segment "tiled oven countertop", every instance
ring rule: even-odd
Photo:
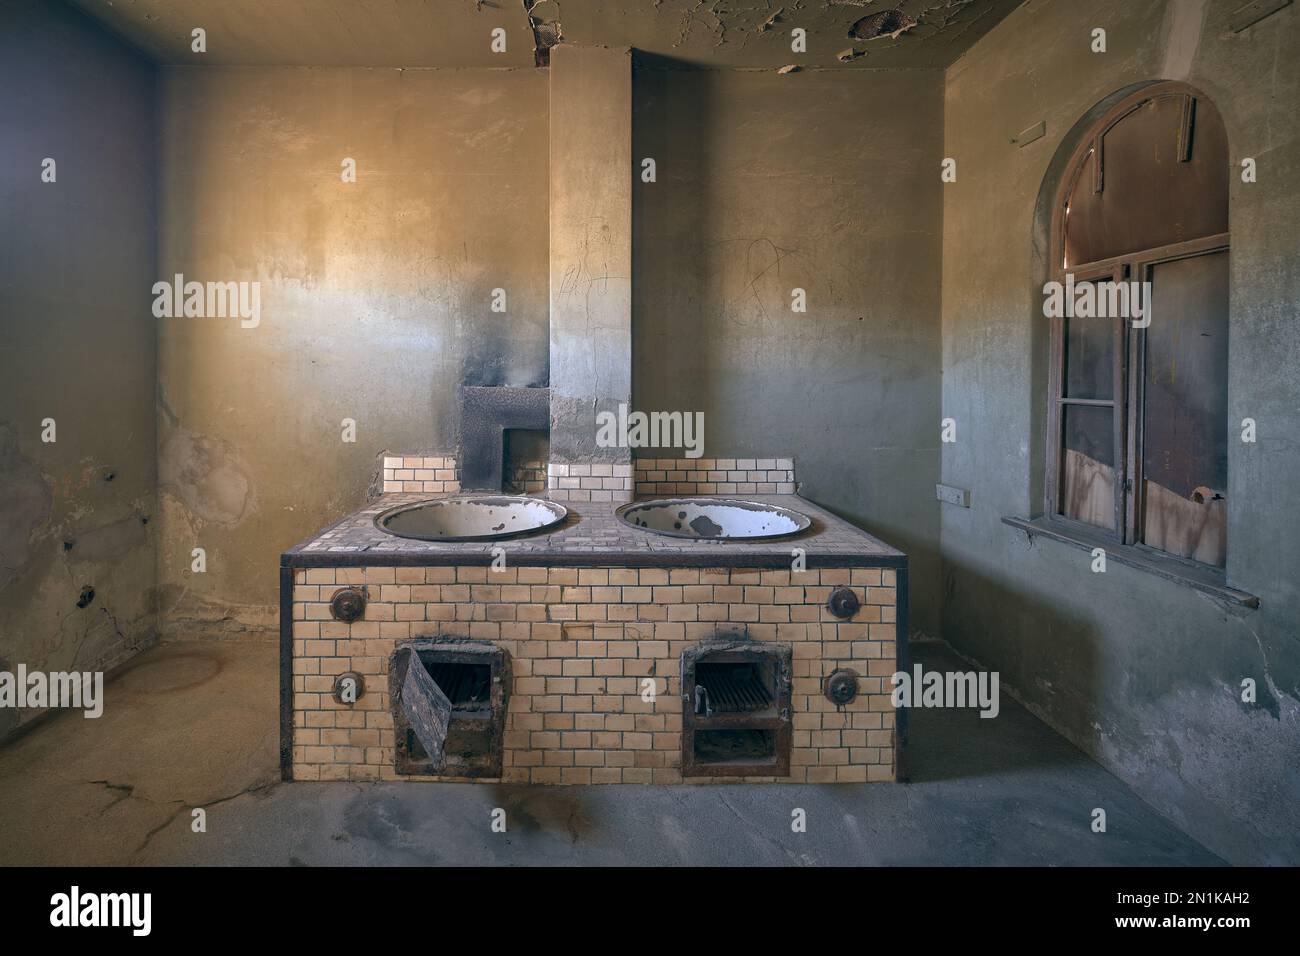
[[[797,495],[691,495],[700,498],[737,498],[768,503],[798,511],[812,518],[812,527],[799,535],[773,540],[751,542],[686,539],[664,536],[629,526],[615,516],[616,505],[605,503],[564,503],[570,513],[564,523],[551,533],[496,541],[436,542],[399,538],[378,529],[374,518],[397,505],[447,496],[418,493],[388,493],[285,552],[280,563],[284,567],[490,564],[494,547],[505,548],[508,562],[517,565],[574,566],[666,566],[787,568],[791,565],[793,548],[805,551],[807,567],[905,567],[906,555]],[[653,500],[664,496],[642,496],[637,500]]]

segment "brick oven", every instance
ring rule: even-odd
[[[811,530],[793,541],[728,542],[668,539],[618,522],[606,504],[571,503],[567,520],[549,533],[499,543],[397,539],[377,528],[375,517],[422,494],[389,494],[284,554],[281,571],[281,766],[286,779],[505,781],[532,784],[885,781],[898,778],[906,721],[891,705],[888,676],[905,666],[906,556],[800,498],[776,495],[813,519]]]

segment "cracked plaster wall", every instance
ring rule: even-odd
[[[943,448],[943,480],[971,490],[971,509],[942,508],[943,634],[957,649],[1002,673],[1003,686],[1192,835],[1232,863],[1296,863],[1300,856],[1300,540],[1296,533],[1300,502],[1300,329],[1294,309],[1300,295],[1296,221],[1300,218],[1300,6],[1292,5],[1240,34],[1227,28],[1237,0],[1138,3],[1032,0],[999,25],[947,73],[945,154],[958,158],[959,179],[944,190],[943,311],[943,410],[958,421],[959,442]],[[1086,114],[1117,90],[1159,79],[1184,79],[1214,100],[1229,135],[1231,262],[1229,369],[1228,583],[1260,597],[1258,611],[1227,608],[1196,591],[1112,562],[1104,574],[1091,574],[1089,552],[1026,536],[1001,523],[1002,516],[1041,514],[1046,327],[1041,312],[1041,198],[1047,172],[1087,130]],[[1042,119],[1048,134],[1020,149],[1009,138]],[[1257,419],[1260,440],[1252,446],[1234,440],[1243,417]],[[1258,160],[1258,183],[1245,185],[1237,174],[1246,155]],[[1092,28],[1106,28],[1108,53],[1090,52]],[[1258,705],[1241,702],[1241,680],[1257,681]],[[1081,795],[1081,820],[1094,805]]]
[[[279,553],[364,503],[385,452],[441,454],[456,451],[460,385],[545,386],[548,380],[547,77],[542,71],[164,67],[161,76],[162,149],[159,275],[198,280],[261,282],[261,325],[248,329],[232,318],[178,318],[159,321],[159,459],[162,523],[158,573],[164,638],[266,636],[276,625]],[[356,183],[341,181],[343,159],[356,160]],[[206,572],[190,570],[195,547],[206,550]],[[343,442],[343,419],[356,421],[356,443]],[[496,288],[505,290],[505,313],[490,311]]]
[[[636,185],[633,192],[633,368],[634,408],[704,412],[706,457],[794,456],[804,494],[907,552],[911,570],[911,626],[933,634],[938,624],[938,517],[933,488],[938,475],[942,71],[806,71],[783,77],[773,72],[644,69],[635,72],[634,158],[656,158],[658,183]],[[807,313],[791,311],[795,287],[807,292]]]
[[[1295,115],[1300,8],[1294,5],[1240,35],[1225,29],[1236,0],[1181,5],[1199,11],[1194,30],[1172,4],[1030,0],[943,74],[639,72],[634,85],[634,155],[660,155],[660,181],[688,188],[634,205],[634,394],[639,408],[698,404],[708,411],[710,452],[794,453],[810,495],[908,550],[914,563],[914,624],[928,631],[943,604],[943,634],[961,650],[996,668],[1028,706],[1232,862],[1296,860],[1298,674],[1297,444],[1295,231],[1300,134]],[[546,376],[546,79],[530,70],[469,79],[455,71],[167,69],[163,82],[162,213],[154,220],[154,70],[111,38],[55,5],[8,4],[0,52],[5,139],[0,144],[0,187],[22,228],[0,235],[5,375],[0,384],[0,666],[108,667],[153,639],[155,580],[163,582],[172,634],[237,632],[273,621],[274,557],[281,548],[359,503],[381,448],[430,448],[453,439],[450,391],[470,370],[484,383],[532,384]],[[1260,160],[1261,183],[1233,189],[1232,413],[1261,420],[1259,447],[1233,450],[1230,579],[1262,597],[1261,610],[1243,615],[1132,569],[1083,576],[1055,544],[1028,544],[999,518],[1036,511],[1035,338],[1031,322],[1035,203],[1051,159],[1077,119],[1118,88],[1178,74],[1212,95],[1228,123],[1233,154]],[[160,273],[264,279],[263,328],[165,326],[155,417],[154,326],[143,291],[154,277],[153,223],[164,230]],[[476,354],[458,318],[493,286],[520,285],[524,348],[495,344]],[[942,410],[971,439],[942,451],[943,479],[973,489],[969,512],[933,505],[939,454],[915,437],[933,433]],[[362,190],[334,204],[340,155],[359,154]],[[435,173],[406,182],[385,161],[415,148]],[[932,156],[959,155],[960,180],[939,193]],[[942,407],[936,355],[940,224],[942,228]],[[195,543],[209,547],[210,574],[197,584],[186,569]],[[1043,118],[1049,134],[1022,151],[1007,138]],[[1245,709],[1235,693],[1243,675],[1258,679],[1261,705]],[[340,445],[337,420],[357,407],[358,445]],[[472,241],[456,244],[451,227],[472,212],[483,217]],[[58,187],[38,183],[39,159],[62,155]],[[809,316],[788,313],[788,286],[810,289]],[[1088,30],[1105,22],[1111,53],[1087,53]],[[164,542],[155,566],[157,488],[161,480]],[[39,420],[58,419],[59,443],[40,444]],[[377,389],[378,397],[344,411],[338,403]],[[936,584],[939,514],[945,562]],[[484,264],[513,262],[503,282]],[[582,34],[580,17],[565,16],[565,34]],[[88,584],[97,595],[83,610],[75,602]]]
[[[151,643],[156,638],[154,560],[157,527],[154,411],[155,338],[148,293],[153,280],[155,199],[154,114],[156,72],[148,63],[82,16],[57,4],[17,1],[0,11],[0,207],[5,210],[0,229],[0,588],[0,670],[107,670]],[[0,738],[38,714],[0,708]],[[41,182],[42,160],[55,159],[56,182]],[[42,420],[55,419],[55,443],[42,442]]]

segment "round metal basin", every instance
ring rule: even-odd
[[[523,496],[484,495],[440,499],[399,506],[378,516],[376,523],[381,530],[405,538],[434,541],[494,540],[538,533],[555,527],[567,517],[567,509],[555,502]]]
[[[786,537],[800,533],[810,527],[811,519],[800,513],[765,503],[731,499],[697,498],[661,499],[624,505],[615,512],[624,522],[641,529],[668,536],[698,539],[762,539]]]

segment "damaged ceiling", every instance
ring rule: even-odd
[[[663,65],[727,68],[945,68],[1024,0],[69,0],[157,60],[168,64],[415,67],[522,67],[547,65],[549,48],[559,42],[634,48]],[[198,26],[206,31],[207,53],[191,52],[191,31]],[[807,53],[792,52],[791,30],[806,30]],[[505,52],[492,51],[492,31],[504,30]]]
[[[573,42],[625,46],[694,66],[736,68],[779,68],[793,64],[803,68],[942,68],[952,63],[982,35],[1020,4],[1023,0],[715,0],[644,0],[544,0],[561,5],[564,38]],[[807,53],[791,52],[791,31],[799,27],[807,32]],[[891,28],[878,35],[859,25],[874,20]]]

